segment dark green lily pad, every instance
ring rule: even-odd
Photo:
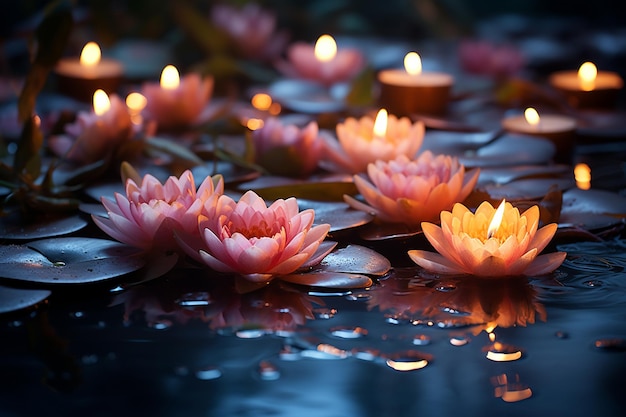
[[[312,178],[307,181],[295,180],[282,177],[263,177],[258,181],[242,184],[238,189],[252,189],[259,195],[265,199],[270,201],[292,197],[300,199],[306,199],[318,201],[343,201],[343,194],[355,195],[359,192],[352,181],[346,181],[333,177],[316,179]]]
[[[314,272],[335,272],[344,273],[363,274],[375,276],[382,276],[389,272],[391,268],[391,263],[387,258],[375,251],[363,246],[350,244],[348,246],[334,250],[323,259],[319,266],[315,268]]]
[[[34,305],[43,301],[49,297],[51,293],[49,290],[20,289],[0,286],[0,314],[20,310]]]
[[[29,282],[49,284],[81,284],[97,282],[121,276],[140,269],[145,265],[146,261],[140,254],[138,249],[111,240],[88,238],[53,238],[32,242],[26,245],[16,245],[0,246],[0,277]]]
[[[312,272],[308,273],[284,275],[280,276],[281,280],[295,284],[303,285],[313,287],[320,287],[332,289],[341,289],[366,288],[372,285],[373,283],[372,279],[364,275],[347,273],[330,272]]]
[[[317,201],[300,199],[298,201],[300,210],[311,209],[315,210],[315,224],[321,224],[326,223],[331,225],[330,232],[334,232],[358,227],[366,224],[372,221],[374,217],[368,213],[350,208],[346,203],[340,202]]]
[[[42,216],[35,219],[25,219],[17,212],[13,212],[6,217],[0,218],[0,238],[14,240],[31,240],[66,235],[80,230],[87,226],[88,222],[80,216],[76,215],[65,217],[60,217]]]

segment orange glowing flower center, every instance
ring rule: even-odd
[[[257,223],[251,224],[235,224],[234,222],[230,222],[228,229],[231,231],[231,235],[235,233],[240,233],[248,239],[267,237],[271,237],[278,233],[279,231],[276,223],[270,225],[266,220],[261,220]]]

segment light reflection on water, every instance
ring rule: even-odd
[[[49,369],[47,384],[76,384],[77,391],[105,402],[117,394],[110,382],[132,394],[154,398],[153,403],[166,403],[173,397],[172,387],[182,387],[174,394],[192,415],[242,415],[257,409],[268,415],[306,415],[320,397],[326,402],[316,410],[325,415],[415,415],[437,411],[439,415],[482,415],[542,415],[548,412],[566,412],[569,416],[612,415],[626,403],[618,389],[626,371],[626,282],[624,241],[571,243],[557,248],[568,253],[568,259],[556,273],[543,277],[484,280],[460,276],[441,278],[422,273],[418,268],[399,268],[366,292],[308,292],[278,281],[253,292],[238,294],[230,281],[207,280],[188,271],[167,281],[167,285],[148,283],[114,295],[112,305],[72,305],[6,321],[2,327],[3,340],[23,340],[24,346],[0,351],[7,359],[2,365],[13,373],[37,374],[43,366]],[[36,356],[36,362],[10,361],[30,350],[24,331],[66,339],[67,350],[60,348]],[[68,409],[39,378],[21,379],[23,388],[62,410]],[[10,410],[22,406],[29,415],[39,410],[36,404],[23,405],[15,387],[0,393],[0,401]],[[74,354],[85,378],[79,378],[58,364],[72,364]],[[85,312],[79,321],[72,312]],[[584,399],[573,392],[586,392]]]

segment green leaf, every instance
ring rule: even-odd
[[[171,140],[162,138],[150,137],[146,139],[146,144],[152,149],[172,156],[177,162],[181,163],[181,162],[190,167],[202,164],[204,161],[201,159],[194,153],[186,148]]]
[[[375,72],[372,67],[367,67],[354,79],[350,87],[350,89],[344,101],[350,106],[355,106],[357,107],[371,105],[374,101],[374,92]]]

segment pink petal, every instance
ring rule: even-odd
[[[543,275],[552,272],[562,264],[568,254],[564,252],[557,252],[553,253],[537,256],[530,266],[523,273],[528,276],[534,276]]]
[[[412,261],[423,268],[434,273],[447,274],[452,274],[465,273],[458,266],[452,263],[447,259],[437,253],[420,250],[411,250],[407,252]]]

